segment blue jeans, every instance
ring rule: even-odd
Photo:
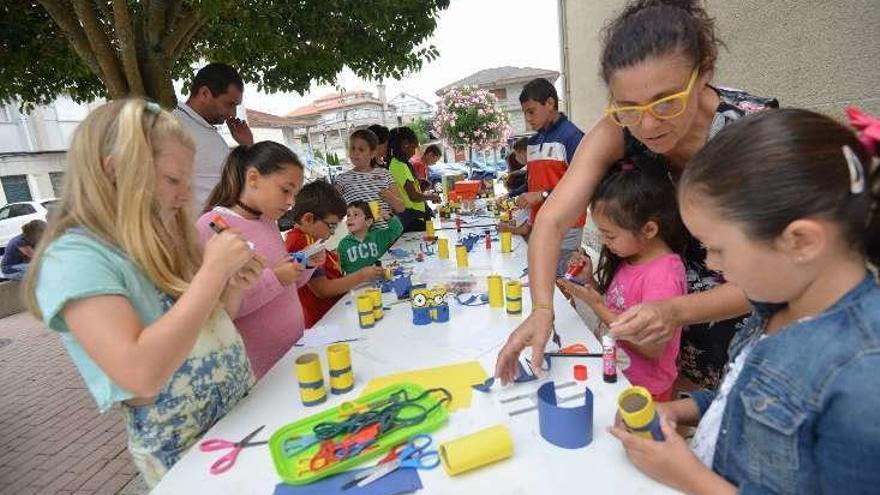
[[[2,271],[3,278],[19,281],[25,277],[29,264],[27,263],[21,263],[23,264],[12,265],[5,268]]]

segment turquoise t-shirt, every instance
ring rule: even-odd
[[[129,437],[128,448],[136,465],[149,486],[154,486],[166,471],[214,424],[238,403],[255,381],[246,357],[243,343],[227,313],[217,308],[199,330],[195,342],[187,357],[150,404],[134,407],[122,403]],[[122,251],[100,240],[84,229],[73,228],[49,245],[40,263],[37,282],[36,297],[47,326],[60,333],[67,350],[102,412],[109,410],[115,403],[135,397],[131,393],[119,387],[88,355],[70,331],[61,314],[66,304],[75,300],[102,295],[118,295],[126,298],[146,328],[173,307],[174,300],[160,291]]]
[[[162,316],[173,303],[133,264],[119,250],[84,233],[69,232],[56,239],[46,250],[40,263],[36,287],[36,299],[48,327],[60,333],[63,343],[96,401],[100,412],[108,410],[114,403],[132,398],[133,394],[117,386],[86,353],[70,332],[61,314],[65,305],[74,300],[103,295],[119,295],[125,297],[139,315],[142,325],[147,326]]]

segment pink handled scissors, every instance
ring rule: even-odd
[[[227,471],[235,464],[238,455],[244,448],[267,444],[268,441],[251,442],[250,440],[255,436],[263,429],[265,424],[252,432],[238,442],[232,442],[220,439],[211,439],[200,442],[200,450],[203,452],[208,452],[229,449],[233,450],[221,457],[211,466],[210,471],[212,475],[217,475]]]

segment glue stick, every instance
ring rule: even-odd
[[[602,338],[603,356],[603,378],[606,383],[616,383],[617,379],[616,360],[616,352],[615,341],[613,337],[609,335],[604,335]]]

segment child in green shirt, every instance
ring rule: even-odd
[[[374,220],[369,204],[363,201],[354,201],[348,206],[346,223],[350,234],[341,240],[336,248],[341,260],[341,267],[344,273],[348,274],[375,263],[388,249],[403,232],[403,226],[398,218],[394,215],[387,220],[387,228],[371,228]]]

